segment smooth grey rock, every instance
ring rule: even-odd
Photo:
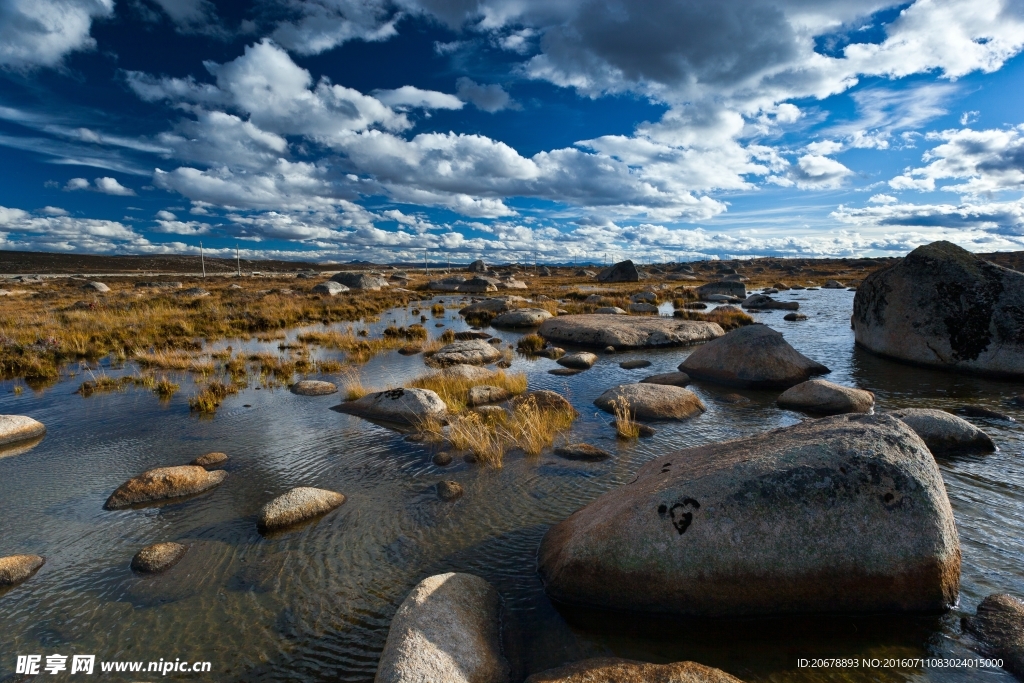
[[[657,384],[684,387],[691,383],[691,378],[685,372],[672,372],[652,375],[640,380],[640,383]]]
[[[420,582],[404,600],[393,617],[374,683],[508,683],[510,668],[501,651],[500,617],[501,601],[496,590],[485,580],[469,574],[449,573],[429,577]]]
[[[469,388],[467,403],[470,407],[499,402],[508,399],[511,395],[507,389],[501,387],[488,385],[480,385]]]
[[[630,303],[628,309],[630,313],[647,314],[657,314],[659,310],[657,306],[649,303]]]
[[[813,379],[790,387],[778,397],[777,402],[780,407],[828,415],[846,413],[869,413],[874,407],[874,396],[872,392],[839,385],[825,380]]]
[[[648,367],[652,364],[649,360],[639,359],[624,361],[619,363],[619,367],[623,369],[638,369]]]
[[[855,294],[852,320],[857,344],[880,355],[927,366],[1019,379],[1024,375],[1024,274],[995,265],[951,243],[942,241],[919,247],[894,265],[874,271],[865,278]]]
[[[614,412],[616,403],[621,406],[624,400],[635,417],[642,419],[686,419],[702,414],[706,409],[702,401],[690,390],[676,386],[647,383],[643,384],[622,384],[606,391],[593,402],[596,406],[607,412]]]
[[[371,393],[354,401],[345,402],[334,408],[340,412],[347,413],[373,420],[417,426],[427,419],[444,417],[447,413],[447,406],[434,391],[426,389],[410,388],[400,388],[391,390]]]
[[[302,380],[295,383],[291,386],[292,393],[305,396],[316,396],[333,394],[338,391],[337,386],[331,382],[316,380]]]
[[[0,446],[40,437],[46,433],[46,429],[43,424],[30,417],[18,415],[0,415]]]
[[[564,355],[555,362],[567,368],[582,370],[589,369],[598,361],[598,357],[594,354],[589,352],[578,352]]]
[[[329,280],[318,284],[312,288],[312,292],[318,294],[324,294],[330,296],[334,296],[349,291],[349,287],[339,282],[333,280]]]
[[[105,283],[99,282],[88,282],[81,288],[91,290],[100,293],[106,293],[110,291],[110,288]]]
[[[990,436],[969,422],[942,410],[906,408],[887,413],[908,425],[919,437],[923,439],[933,453],[937,455],[942,454],[976,452],[994,452],[996,447]]]
[[[638,282],[641,278],[639,271],[631,260],[625,260],[602,270],[597,276],[598,281],[607,283],[622,282]]]
[[[472,382],[488,380],[494,377],[496,373],[491,370],[477,366],[465,364],[457,364],[446,367],[439,373],[450,378]]]
[[[464,341],[456,341],[443,347],[430,358],[432,362],[439,365],[456,365],[461,364],[482,365],[498,361],[502,356],[501,352],[483,340],[466,340]]]
[[[41,568],[46,560],[41,556],[28,554],[0,557],[0,587],[14,586],[23,582],[29,578]]]
[[[976,616],[963,618],[964,625],[969,632],[981,640],[985,647],[987,655],[1003,660],[1002,667],[1019,678],[1024,678],[1024,601],[1009,594],[993,594],[988,596],[979,604]]]
[[[747,297],[745,285],[741,282],[729,281],[721,281],[708,283],[697,288],[697,293],[700,299],[710,300],[707,298],[712,295],[724,295],[737,298],[742,300]]]
[[[378,291],[389,286],[387,280],[382,277],[363,272],[339,272],[331,278],[331,281],[339,283],[353,290],[361,290]]]
[[[534,308],[520,308],[503,313],[499,315],[491,321],[491,325],[495,327],[519,328],[528,327],[534,327],[538,326],[546,320],[553,317],[551,313],[544,309]]]
[[[481,313],[492,313],[497,314],[512,310],[530,303],[527,299],[515,295],[498,298],[490,298],[475,302],[459,310],[459,314],[465,316],[471,316]]]
[[[185,465],[181,466],[158,468],[150,470],[137,477],[130,479],[115,490],[105,503],[104,508],[110,510],[122,509],[137,504],[191,495],[205,491],[218,485],[226,478],[227,472],[221,470],[209,471],[199,466]]]
[[[899,420],[887,415],[839,415],[805,422],[744,439],[709,444],[664,455],[643,466],[632,482],[604,494],[548,531],[539,549],[539,571],[550,598],[566,603],[632,611],[708,617],[828,613],[930,612],[946,610],[957,602],[960,573],[960,545],[940,472],[923,441]]]
[[[633,303],[644,303],[657,304],[657,295],[656,293],[649,291],[639,293],[635,294],[630,297],[630,301]]]
[[[538,331],[545,339],[589,346],[624,348],[646,348],[691,345],[709,341],[721,336],[725,333],[718,324],[700,321],[687,321],[657,317],[611,316],[596,314],[556,316],[544,322]]]
[[[603,315],[626,315],[627,311],[616,306],[604,306],[596,309],[593,313]]]
[[[257,525],[261,531],[271,531],[278,530],[327,513],[343,504],[346,498],[343,494],[328,490],[310,487],[296,487],[275,498],[263,506],[258,514]]]
[[[786,342],[780,333],[764,325],[754,324],[738,328],[696,349],[678,368],[695,379],[742,387],[788,387],[807,380],[812,376],[829,372],[828,368],[802,355]]]
[[[762,294],[753,294],[743,301],[741,307],[752,310],[797,310],[799,307],[799,303],[795,301],[784,302],[773,299],[769,296]]]
[[[163,542],[149,545],[137,552],[131,562],[131,569],[140,573],[156,573],[164,571],[174,566],[187,552],[188,546],[172,542]]]

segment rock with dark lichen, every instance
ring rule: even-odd
[[[188,548],[186,545],[172,542],[163,542],[150,545],[140,550],[132,559],[131,569],[139,573],[155,573],[164,571],[175,565],[185,554]]]
[[[942,241],[919,247],[893,265],[870,273],[858,288],[854,301],[853,325],[857,344],[880,355],[921,365],[1017,379],[1024,378],[1024,274],[991,263],[949,242]]]
[[[643,466],[631,482],[604,494],[548,531],[539,549],[538,568],[549,596],[559,602],[617,610],[708,617],[827,613],[929,612],[949,609],[959,597],[960,546],[942,475],[923,441],[891,415],[856,415],[826,417],[751,437],[690,448],[663,455]]]

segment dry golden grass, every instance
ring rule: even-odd
[[[537,334],[531,333],[520,338],[517,343],[517,349],[521,352],[528,355],[535,354],[544,349],[547,343],[544,338]]]
[[[717,323],[726,331],[754,323],[754,319],[743,311],[733,308],[724,309],[718,308],[706,312],[689,309],[677,309],[674,313],[674,317],[686,320],[693,320],[713,322]]]
[[[445,306],[440,303],[435,303],[431,308],[431,312],[434,317],[443,317],[446,312]]]
[[[619,438],[630,439],[635,439],[640,437],[640,428],[635,419],[635,412],[631,410],[628,400],[623,397],[613,401],[613,413],[615,417],[614,423],[616,428],[616,433]]]
[[[444,372],[431,373],[415,379],[408,385],[411,387],[432,390],[444,401],[450,413],[463,413],[467,408],[468,394],[471,387],[485,385],[496,386],[506,389],[511,395],[517,395],[526,391],[527,385],[527,378],[525,374],[519,373],[507,373],[502,370],[485,379],[473,380],[460,377],[456,377]]]
[[[361,338],[351,332],[329,331],[322,332],[306,332],[298,335],[298,341],[326,348],[343,351],[346,355],[346,360],[355,363],[365,363],[376,355],[382,352],[403,347],[406,343],[406,337],[396,334],[389,335],[379,339]]]
[[[202,390],[189,399],[190,410],[194,412],[209,414],[213,414],[227,396],[237,394],[239,389],[235,384],[226,384],[218,380],[210,381]]]
[[[539,406],[533,397],[516,403],[510,411],[485,416],[473,411],[462,413],[449,417],[446,429],[437,419],[426,420],[419,429],[435,441],[448,441],[453,448],[470,452],[481,462],[499,469],[503,466],[504,457],[510,450],[519,449],[531,456],[535,456],[554,443],[557,438],[567,433],[577,415],[576,410]]]

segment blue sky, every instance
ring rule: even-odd
[[[202,242],[207,252],[315,260],[443,258],[564,262],[626,258],[660,261],[757,256],[898,255],[934,239],[949,239],[975,251],[1024,250],[1024,5],[1020,0],[920,0],[898,4],[863,0],[302,0],[226,3],[204,0],[0,0],[0,248],[89,253],[191,253]]]

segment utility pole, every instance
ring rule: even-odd
[[[236,254],[237,276],[241,278],[240,261],[240,257],[239,252],[238,245],[236,242]]]
[[[428,273],[427,258],[427,251],[425,248],[424,253],[424,274]]]
[[[206,277],[205,264],[203,248],[202,241],[199,242],[201,253],[202,276],[205,280]]]

